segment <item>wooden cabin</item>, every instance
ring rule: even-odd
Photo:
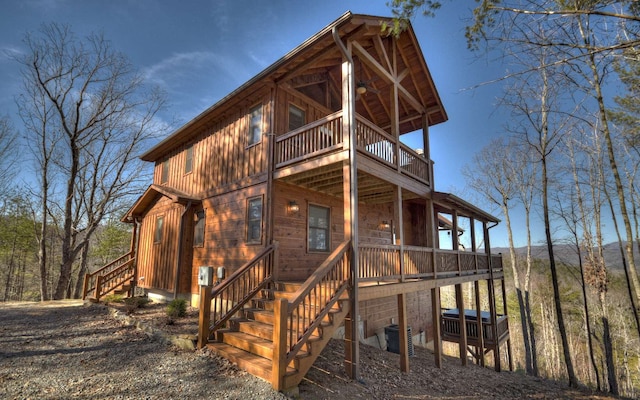
[[[429,148],[429,128],[448,119],[411,26],[397,38],[381,33],[381,22],[388,18],[346,13],[142,155],[142,159],[155,164],[154,181],[123,218],[134,225],[137,235],[130,254],[104,271],[113,271],[122,263],[136,264],[124,276],[155,298],[185,298],[201,308],[200,342],[283,390],[297,385],[331,336],[345,337],[345,365],[350,376],[358,377],[359,365],[358,342],[378,343],[386,326],[398,325],[401,369],[409,370],[407,327],[420,337],[413,341],[431,344],[439,364],[442,349],[440,287],[474,284],[484,280],[489,289],[490,319],[497,319],[494,282],[503,283],[502,256],[490,254],[489,231],[499,220],[452,194],[436,192]],[[466,219],[472,246],[461,251],[458,241],[461,219]],[[213,267],[216,276],[211,286],[198,284],[202,267]],[[420,149],[409,148],[401,139],[409,132],[422,138]],[[459,336],[462,361],[466,362],[468,346],[464,328]],[[91,278],[87,291],[99,297],[95,276]],[[447,243],[441,246],[440,232],[449,232]],[[499,346],[494,346],[496,364],[499,370]],[[459,326],[465,327],[465,313],[460,313]],[[461,295],[454,306],[464,309]]]

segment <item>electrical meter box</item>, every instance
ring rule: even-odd
[[[199,266],[198,284],[201,286],[211,286],[213,283],[214,272],[214,268],[210,266],[201,266],[200,268]]]

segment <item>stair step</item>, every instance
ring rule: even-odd
[[[270,340],[248,334],[244,332],[240,332],[227,330],[220,330],[219,333],[222,342],[233,346],[259,356],[269,359],[273,359],[273,342]]]
[[[272,340],[273,336],[273,325],[268,324],[243,318],[234,318],[230,320],[230,324],[231,330],[242,332],[268,340]]]
[[[254,375],[271,382],[272,378],[272,360],[253,354],[241,349],[232,346],[225,343],[208,343],[206,348],[238,365],[238,367]],[[295,374],[295,369],[291,367],[287,367],[287,374]]]
[[[277,291],[288,292],[294,292],[298,290],[302,285],[302,282],[280,282],[276,283]]]
[[[273,325],[274,316],[273,311],[263,310],[265,309],[250,308],[252,309],[245,309],[244,312],[245,318],[259,322],[267,324]]]

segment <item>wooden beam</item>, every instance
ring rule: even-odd
[[[441,308],[440,289],[436,287],[436,288],[431,289],[432,313],[433,327],[433,349],[434,353],[435,363],[438,368],[442,368],[442,348],[441,325]]]
[[[402,372],[409,372],[408,338],[408,325],[407,321],[406,298],[406,294],[397,294],[398,319],[399,339],[400,361],[400,368]]]
[[[479,281],[474,281],[474,290],[475,298],[476,316],[477,328],[479,344],[479,351],[477,348],[476,353],[479,358],[478,362],[483,368],[485,365],[485,354],[484,349],[485,345],[484,342],[483,325],[481,311],[480,290]]]
[[[349,294],[350,309],[345,320],[345,368],[348,376],[353,379],[359,379],[359,351],[358,324],[359,310],[358,287],[358,209],[356,138],[355,91],[354,70],[351,43],[346,48],[334,29],[334,38],[343,53],[342,74],[343,146],[347,151],[348,157],[343,163],[343,185],[344,237],[351,241],[352,249],[350,263],[351,282]]]
[[[466,366],[467,364],[467,359],[466,355],[467,351],[467,337],[466,326],[465,309],[463,293],[461,284],[455,285],[456,305],[458,309],[459,313],[460,339],[459,344],[459,351],[460,355],[461,365]]]

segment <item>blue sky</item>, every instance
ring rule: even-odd
[[[100,1],[93,0],[0,0],[0,115],[16,116],[14,97],[20,89],[20,67],[6,55],[24,51],[22,40],[26,31],[36,31],[42,23],[54,22],[67,23],[78,36],[101,31],[116,49],[126,54],[146,77],[163,88],[169,95],[170,107],[162,116],[168,122],[185,123],[265,68],[348,10],[355,13],[390,16],[385,0],[367,1],[283,1],[211,0],[207,1],[129,0]],[[469,163],[473,155],[501,132],[503,117],[494,107],[502,89],[499,84],[470,88],[502,76],[505,69],[501,64],[467,51],[464,35],[465,20],[470,18],[474,0],[446,2],[434,19],[418,15],[412,23],[428,65],[450,120],[430,130],[432,158],[435,162],[435,185],[437,190],[455,193],[497,215],[497,211],[490,208],[465,188],[465,181],[460,172],[463,165]],[[504,229],[500,226],[492,230],[492,246],[507,246]]]

